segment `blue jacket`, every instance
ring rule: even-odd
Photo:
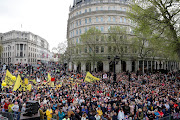
[[[60,113],[61,112],[58,112],[59,120],[62,120],[63,119],[65,115],[64,112]]]

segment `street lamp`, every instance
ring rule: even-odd
[[[116,82],[116,60],[119,60],[121,58],[119,56],[115,56],[112,62],[114,65],[114,73],[113,80],[115,84]],[[112,57],[108,56],[108,60],[112,59],[110,58]]]

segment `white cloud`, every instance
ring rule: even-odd
[[[50,48],[56,47],[60,42],[66,41],[67,23],[69,10],[69,6],[73,4],[73,0],[0,0],[0,32],[2,33],[7,32],[11,30],[17,30],[30,31],[42,37],[48,41],[50,45]],[[21,29],[21,25],[22,23],[22,27]]]

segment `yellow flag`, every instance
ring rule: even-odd
[[[28,84],[28,79],[26,78],[25,77],[24,82],[27,86]]]
[[[22,81],[20,75],[18,75],[16,82],[14,86],[13,91],[15,91],[20,88],[21,84],[22,86],[21,81]]]
[[[27,87],[27,90],[31,91],[32,85],[30,83]]]
[[[99,81],[100,79],[93,76],[91,73],[87,72],[85,79],[86,83],[87,82]]]
[[[7,86],[10,86],[14,84],[16,80],[12,80],[12,75],[7,69],[6,73],[5,80]]]
[[[48,78],[47,82],[50,82],[51,81],[51,77],[48,72]]]

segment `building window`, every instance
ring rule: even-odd
[[[124,8],[124,11],[126,11],[126,8]]]
[[[89,23],[91,23],[91,18],[89,18]]]
[[[116,7],[114,5],[113,10],[116,10]]]
[[[99,27],[96,27],[97,30],[99,30]]]
[[[78,30],[76,30],[76,35],[78,35]]]
[[[104,46],[101,46],[101,53],[104,53]]]
[[[26,59],[23,60],[26,61]]]
[[[120,17],[120,21],[122,24],[122,17]]]
[[[103,22],[103,17],[101,17],[101,22]]]
[[[110,30],[110,28],[112,27],[108,26],[108,30]]]
[[[126,18],[124,18],[124,23],[126,23]]]
[[[85,13],[87,13],[87,9],[85,9]]]
[[[15,60],[18,61],[18,59]]]
[[[111,17],[109,15],[108,21],[110,22],[111,21]]]
[[[96,7],[96,11],[98,11],[98,7]]]
[[[104,32],[104,28],[105,27],[101,26],[101,32]]]
[[[103,6],[101,6],[101,10],[103,10]]]
[[[99,53],[99,46],[96,46],[96,53]]]
[[[87,28],[85,28],[85,32],[87,32]]]
[[[79,34],[81,34],[81,29],[79,29]]]
[[[96,22],[98,22],[98,17],[96,17]]]
[[[85,47],[85,53],[87,53],[87,47]]]
[[[120,11],[122,11],[122,8],[120,6]]]
[[[91,8],[89,8],[89,12],[91,12]]]
[[[111,7],[108,7],[108,10],[111,10]]]
[[[93,52],[92,51],[92,48],[90,46],[89,48],[89,53]]]
[[[113,22],[116,22],[116,18],[114,16],[113,18]]]
[[[85,24],[87,24],[87,18],[85,18]]]
[[[81,11],[78,13],[81,14]]]
[[[79,20],[79,25],[81,25],[81,20]]]
[[[76,40],[76,43],[78,43],[78,37]]]
[[[78,12],[76,12],[76,15],[78,15]]]
[[[78,21],[76,21],[76,26],[78,26]]]

